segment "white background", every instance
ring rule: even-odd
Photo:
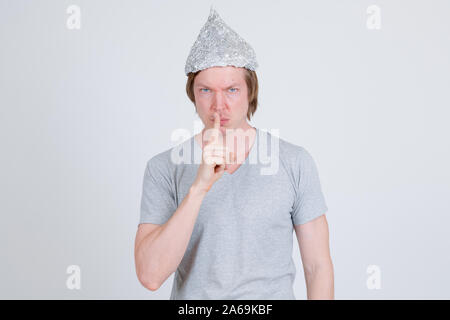
[[[278,128],[281,138],[306,148],[315,159],[329,210],[330,244],[335,273],[335,299],[449,299],[450,274],[448,226],[450,222],[450,155],[448,122],[450,114],[450,1],[161,1],[12,1],[0,0],[0,188],[1,194],[0,253],[0,299],[169,299],[173,275],[155,293],[145,289],[136,278],[134,262],[134,239],[138,221],[144,169],[148,159],[180,142],[170,140],[171,133],[180,127],[193,131],[197,115],[185,92],[184,65],[190,49],[207,18],[211,3],[226,23],[240,34],[255,50],[259,66],[257,71],[260,87],[259,106],[251,124],[262,129]],[[294,232],[294,258],[297,268],[295,291],[296,299],[306,299],[306,290],[300,256]],[[66,267],[79,264],[81,271],[81,290],[69,290],[66,286]],[[68,30],[66,9],[73,3],[81,8],[81,30]],[[367,29],[367,7],[377,5],[381,10],[381,30]],[[366,284],[369,265],[378,265],[381,271],[381,288],[370,290]]]

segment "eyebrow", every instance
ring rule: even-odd
[[[240,86],[239,84],[235,82],[236,83],[233,83],[229,86],[225,89],[229,89],[235,87]],[[197,87],[201,87],[210,88],[210,87],[202,83],[200,83],[196,84]]]

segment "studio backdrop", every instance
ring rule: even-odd
[[[143,288],[136,275],[134,257],[134,242],[138,224],[144,169],[149,158],[182,142],[174,133],[182,129],[191,136],[202,130],[202,124],[186,94],[184,67],[188,53],[213,4],[222,18],[252,44],[258,58],[259,104],[250,124],[267,131],[279,129],[279,137],[307,149],[315,159],[328,209],[331,255],[334,267],[336,299],[450,299],[450,243],[448,233],[450,221],[450,61],[450,1],[365,1],[146,1],[66,0],[14,1],[0,0],[0,195],[0,299],[169,299],[173,275],[155,292]],[[297,240],[294,236],[292,253],[297,271],[294,288],[297,299],[306,299],[305,281]]]

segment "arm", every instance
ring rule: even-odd
[[[225,151],[220,140],[220,115],[215,111],[214,127],[209,129],[210,136],[202,149],[202,161],[198,169],[196,178],[180,205],[163,225],[151,224],[140,224],[137,233],[135,243],[135,257],[136,271],[139,281],[147,288],[153,291],[157,290],[164,282],[178,267],[185,253],[191,237],[200,208],[204,198],[215,182],[222,177],[228,160],[235,157],[228,157],[228,151]],[[165,198],[170,191],[169,187],[156,181],[164,181],[164,179],[151,178],[152,175],[158,175],[158,169],[154,170],[147,170],[144,179],[143,197],[146,214],[158,213],[161,207],[155,199],[157,196]],[[165,214],[172,213],[172,208],[163,207]],[[166,201],[171,202],[173,198]]]
[[[206,192],[197,188],[193,185],[190,190],[180,205],[168,221],[164,224],[157,227],[147,228],[144,224],[140,224],[136,235],[135,246],[135,259],[136,271],[139,281],[148,289],[154,291],[158,289],[164,282],[176,269],[180,263],[184,255],[191,236],[200,207]]]
[[[333,266],[330,254],[328,225],[325,214],[324,214],[304,224],[294,226],[297,237],[304,270],[304,272],[307,288],[307,296],[308,300],[315,299],[323,300],[328,299],[334,299],[334,277]]]

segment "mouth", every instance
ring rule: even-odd
[[[223,124],[228,122],[230,120],[226,118],[220,118],[220,123]],[[214,122],[214,118],[213,118],[209,120],[212,122]]]

